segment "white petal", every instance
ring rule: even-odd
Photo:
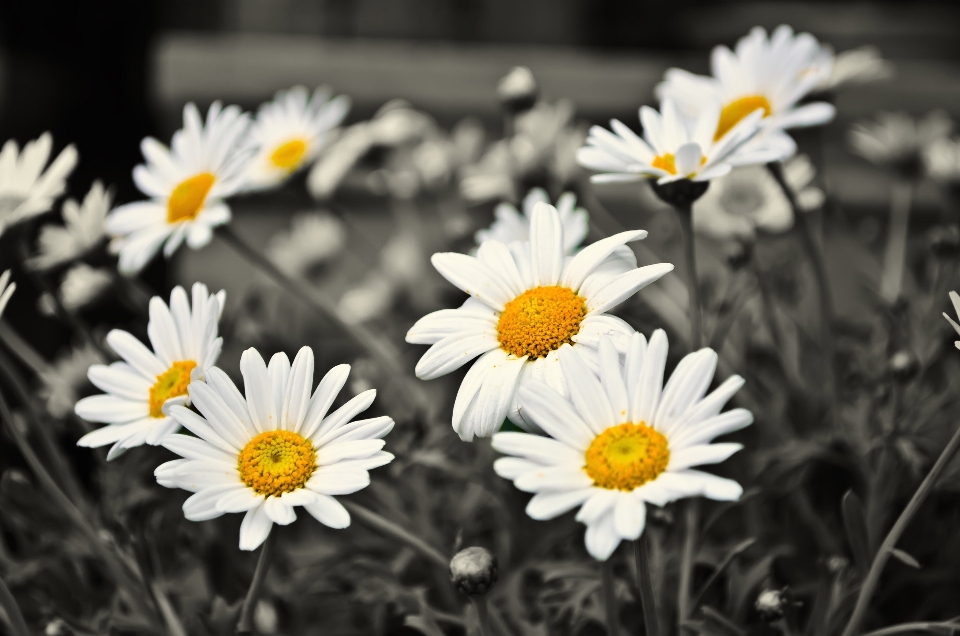
[[[615,551],[621,540],[616,531],[613,511],[609,511],[587,526],[585,537],[585,543],[588,553],[598,561],[606,561]]]
[[[421,358],[416,367],[415,372],[418,378],[425,380],[436,379],[459,368],[478,356],[500,346],[494,333],[467,334],[457,333],[447,337],[433,345]]]
[[[556,208],[543,202],[535,204],[531,214],[530,243],[531,249],[533,281],[538,286],[549,286],[556,285],[560,279],[564,257],[563,248],[563,226]]]
[[[291,506],[282,501],[277,497],[268,497],[264,503],[263,508],[266,515],[271,521],[279,525],[288,525],[296,520],[296,514]]]
[[[526,508],[526,513],[532,518],[538,520],[546,520],[554,518],[578,506],[589,497],[592,491],[589,487],[577,490],[562,492],[552,492],[538,493],[531,499]]]
[[[667,263],[650,265],[626,272],[608,283],[587,298],[587,309],[592,313],[602,313],[615,307],[641,289],[660,278],[674,269],[674,265]]]
[[[494,435],[492,439],[492,447],[500,453],[524,457],[545,465],[559,465],[564,464],[581,465],[584,460],[583,454],[553,439],[526,433],[502,432]]]
[[[631,400],[631,421],[638,423],[643,422],[653,426],[653,419],[658,406],[662,389],[662,382],[668,351],[668,343],[666,335],[662,329],[657,329],[651,337],[644,359],[640,380],[632,389]]]
[[[615,418],[612,406],[598,379],[586,364],[578,351],[571,346],[563,346],[558,353],[572,401],[584,422],[590,427],[594,434],[598,435],[615,422]]]
[[[311,399],[302,429],[298,432],[305,437],[311,437],[322,422],[346,381],[350,371],[350,365],[343,364],[334,367],[327,372],[321,380]]]
[[[594,433],[583,420],[569,401],[542,382],[532,379],[519,390],[518,396],[523,417],[530,419],[548,434],[574,449],[585,451],[595,437]]]
[[[375,389],[369,389],[354,397],[328,416],[324,418],[317,429],[310,437],[316,442],[322,439],[329,433],[336,431],[349,422],[357,415],[365,411],[371,406],[375,399],[377,393]]]
[[[592,486],[593,480],[580,468],[573,466],[541,466],[534,470],[523,474],[514,480],[515,486],[520,490],[527,492],[549,492],[578,490]]]
[[[462,254],[452,253],[437,253],[432,256],[431,261],[439,273],[451,283],[472,296],[482,301],[494,309],[502,311],[506,303],[513,298],[506,283],[494,271],[474,257]]]
[[[154,378],[168,370],[147,347],[129,333],[121,330],[114,329],[107,334],[106,339],[107,344],[119,355],[147,378]]]
[[[264,360],[256,349],[250,348],[243,352],[240,363],[240,367],[243,378],[247,405],[251,420],[259,432],[278,430],[278,410],[274,400],[272,384]]]
[[[623,232],[600,240],[577,253],[564,269],[560,284],[574,290],[578,290],[583,283],[599,264],[605,260],[621,246],[629,242],[642,239],[647,236],[647,232],[642,230]]]
[[[699,465],[712,464],[723,462],[735,453],[743,448],[742,444],[732,443],[719,443],[706,445],[691,446],[671,452],[670,459],[667,470],[674,471]]]
[[[626,493],[622,493],[617,499],[614,511],[614,519],[616,531],[622,539],[635,540],[639,538],[644,529],[646,517],[646,508],[644,504]]]
[[[317,494],[315,500],[302,506],[307,510],[307,512],[323,524],[329,527],[338,529],[347,528],[350,524],[350,516],[348,512],[337,500],[330,496]]]
[[[296,355],[287,381],[283,398],[280,416],[282,422],[288,430],[299,431],[304,421],[309,407],[313,380],[314,364],[314,356],[311,347],[302,347]]]
[[[247,512],[241,524],[239,547],[242,550],[250,551],[254,550],[262,544],[268,536],[272,528],[273,523],[266,513],[264,504]]]

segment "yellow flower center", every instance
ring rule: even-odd
[[[278,168],[293,171],[299,166],[303,159],[307,149],[307,145],[304,139],[294,139],[283,144],[276,148],[270,156],[270,160],[273,165]]]
[[[163,417],[162,408],[165,402],[171,398],[187,394],[187,388],[190,383],[192,371],[198,364],[191,360],[174,362],[170,369],[157,376],[157,381],[150,390],[149,397],[150,416],[156,418]]]
[[[183,181],[173,191],[168,200],[167,221],[171,224],[181,221],[195,219],[203,207],[206,198],[215,181],[215,176],[209,172],[204,172]]]
[[[669,461],[670,455],[666,438],[660,433],[643,423],[625,423],[607,429],[595,438],[585,453],[585,470],[597,486],[603,488],[630,491],[655,478],[665,471]]]
[[[311,442],[293,431],[275,430],[262,433],[254,438],[243,448],[238,457],[238,469],[241,481],[259,494],[270,496],[277,496],[303,488],[316,469],[316,452]]]
[[[568,288],[559,286],[544,286],[528,290],[506,304],[497,324],[498,340],[502,349],[519,357],[528,356],[532,359],[544,357],[550,352],[569,342],[579,332],[582,320],[586,314],[585,300]]]
[[[740,98],[733,101],[728,104],[722,109],[714,139],[715,142],[720,139],[745,117],[758,109],[762,109],[766,118],[773,111],[770,103],[766,97],[759,95],[753,95]]]
[[[667,153],[655,157],[651,164],[652,167],[661,169],[672,175],[676,175],[675,156],[671,153]],[[700,166],[703,166],[706,162],[706,157],[702,155],[700,162]]]

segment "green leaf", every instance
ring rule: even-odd
[[[843,497],[841,504],[843,520],[849,544],[859,571],[864,574],[868,571],[871,562],[869,545],[863,505],[860,499],[852,490],[848,490]]]
[[[914,568],[918,569],[922,568],[920,564],[913,556],[906,552],[896,548],[891,549],[891,555],[907,565]]]

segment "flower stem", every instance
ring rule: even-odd
[[[615,582],[613,573],[612,556],[605,561],[601,563],[601,583],[607,623],[607,632],[608,636],[619,636],[620,627],[619,620],[619,610],[616,597]]]
[[[855,636],[859,631],[860,626],[886,563],[909,522],[933,489],[936,482],[960,447],[960,425],[956,430],[932,468],[918,488],[885,538],[877,552],[861,587],[857,602],[847,625],[843,632],[843,636]]]
[[[702,341],[702,329],[701,325],[702,315],[700,292],[697,280],[697,272],[694,235],[692,224],[692,203],[685,206],[679,205],[675,207],[680,221],[682,238],[684,247],[688,284],[688,308],[690,316],[690,326],[691,330],[690,343],[692,352],[700,349]]]
[[[890,305],[894,304],[900,296],[902,288],[902,283],[905,260],[912,192],[912,184],[902,181],[895,181],[891,196],[891,214],[884,256],[880,285],[880,295],[883,300]]]
[[[240,615],[236,627],[236,635],[252,634],[254,630],[253,619],[255,611],[267,573],[271,564],[274,550],[275,538],[278,533],[278,529],[274,527],[263,544],[260,553],[251,583],[242,605]]]
[[[43,357],[39,355],[33,347],[19,336],[12,328],[5,319],[0,319],[0,341],[25,365],[36,375],[40,377],[49,372],[53,368]]]
[[[490,614],[486,595],[482,595],[478,597],[476,595],[469,598],[477,614],[479,626],[479,632],[480,636],[493,636],[490,626]]]
[[[697,532],[699,524],[700,503],[698,499],[690,499],[687,503],[685,512],[684,539],[681,555],[677,604],[678,633],[683,633],[682,627],[689,614],[690,594],[696,549]]]
[[[646,532],[641,537],[634,541],[634,550],[635,554],[637,582],[640,594],[646,636],[659,636],[658,619],[650,566],[648,550],[648,543],[650,539]]]
[[[450,558],[445,556],[439,551],[395,523],[367,508],[351,501],[343,501],[341,502],[351,515],[357,517],[367,524],[385,534],[404,543],[442,568],[446,571],[449,569]]]
[[[1,576],[0,578],[0,606],[6,615],[11,631],[11,636],[30,636],[30,632],[23,616],[12,594]]]

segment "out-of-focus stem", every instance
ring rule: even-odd
[[[341,501],[345,508],[354,516],[360,519],[369,525],[385,534],[401,541],[445,570],[449,569],[450,558],[445,556],[439,551],[397,524],[367,508],[351,501]]]
[[[20,337],[4,319],[0,319],[0,341],[24,364],[35,374],[39,376],[49,372],[51,365],[43,358],[25,341]]]
[[[12,594],[1,576],[0,578],[0,606],[4,611],[8,620],[12,636],[30,636],[30,632],[23,616]]]
[[[490,614],[486,595],[482,595],[478,597],[476,596],[469,597],[478,617],[480,636],[492,636],[492,632],[490,628]]]
[[[695,247],[695,242],[692,224],[692,205],[688,204],[684,207],[680,206],[675,207],[680,223],[684,249],[687,274],[688,299],[688,311],[690,315],[690,343],[692,352],[701,348],[702,338],[702,329],[701,325],[702,315],[701,301],[697,275]]]
[[[640,594],[646,636],[659,636],[658,619],[649,559],[648,546],[649,536],[645,533],[641,537],[634,541],[637,581]]]
[[[273,557],[275,538],[279,528],[274,527],[263,544],[260,553],[251,583],[241,608],[239,619],[236,628],[236,634],[241,635],[252,634],[254,630],[253,620],[255,609],[259,600],[262,588]]]
[[[891,197],[891,213],[887,239],[884,255],[880,285],[880,297],[890,305],[894,304],[901,294],[907,242],[910,211],[913,187],[909,182],[899,180],[894,182]]]
[[[700,512],[700,503],[698,499],[690,499],[687,503],[684,520],[684,540],[681,555],[677,604],[678,622],[678,633],[683,633],[682,626],[688,617],[689,613],[690,595],[696,549],[696,543]]]
[[[897,543],[910,521],[932,490],[936,482],[960,447],[960,425],[956,430],[932,468],[918,488],[880,546],[862,585],[854,610],[842,636],[855,636],[858,632],[885,565]]]
[[[607,624],[607,632],[608,636],[619,636],[620,631],[619,610],[616,597],[615,584],[615,580],[613,574],[611,556],[608,560],[601,563],[601,584]]]

